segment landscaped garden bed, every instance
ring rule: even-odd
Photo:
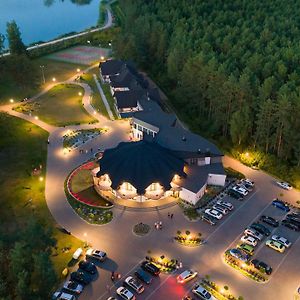
[[[258,271],[257,271],[250,266],[249,264],[245,263],[241,263],[231,256],[228,251],[226,251],[224,257],[225,262],[230,266],[238,271],[245,276],[257,282],[264,283],[267,281],[267,278],[264,276]]]
[[[106,129],[99,128],[94,128],[96,129],[75,130],[74,131],[68,130],[66,134],[63,137],[63,147],[66,149],[74,149],[78,147],[103,133],[107,131]]]
[[[210,280],[209,281],[209,276],[205,276],[207,277],[201,281],[201,285],[213,295],[216,299],[221,300],[243,300],[243,298],[242,296],[236,297],[231,294],[228,290],[229,290],[229,287],[227,286],[222,287],[218,285],[214,282]]]
[[[133,230],[134,234],[135,234],[139,236],[144,236],[148,234],[149,233],[151,228],[148,224],[145,224],[141,222],[139,223],[135,225],[134,224]]]
[[[177,269],[179,264],[178,265],[178,261],[175,259],[169,259],[163,255],[156,257],[157,256],[152,256],[148,255],[150,256],[146,256],[146,259],[154,264],[159,268],[161,272],[166,273],[171,273]],[[152,251],[148,251],[149,254]]]
[[[203,241],[201,238],[202,234],[200,233],[199,233],[196,235],[191,234],[191,232],[187,230],[183,234],[181,231],[177,231],[177,236],[174,237],[174,240],[180,244],[185,246],[189,246],[192,247],[201,245]]]
[[[196,209],[190,205],[182,201],[179,201],[178,204],[181,209],[182,209],[183,213],[189,220],[190,221],[195,221],[199,220],[199,215]]]
[[[101,197],[95,190],[93,186],[93,180],[91,170],[98,166],[94,161],[89,161],[73,171],[66,180],[65,185],[65,191],[68,201],[73,208],[80,217],[86,221],[93,224],[105,224],[111,221],[113,217],[113,213],[110,209],[113,207],[112,203]]]

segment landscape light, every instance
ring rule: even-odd
[[[94,111],[94,115],[98,114],[96,113],[98,112]]]
[[[39,178],[40,183],[41,182],[45,179],[41,176]]]
[[[101,56],[101,60],[104,60],[104,56]]]
[[[249,152],[247,152],[245,153],[246,157],[249,157]]]
[[[82,96],[82,92],[79,92],[78,95],[81,96]]]
[[[81,71],[80,68],[77,68],[77,72],[80,72]]]
[[[34,119],[38,120],[39,119],[38,116],[35,116]]]
[[[54,76],[52,79],[53,82],[56,82],[56,78]]]
[[[14,103],[14,99],[10,99],[10,101],[9,99],[10,103]]]

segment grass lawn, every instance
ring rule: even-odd
[[[76,74],[78,68],[83,69],[87,67],[87,66],[73,64],[67,63],[51,60],[46,57],[35,59],[34,58],[33,62],[37,67],[40,71],[37,75],[36,79],[33,85],[22,88],[18,85],[10,78],[0,78],[0,104],[4,104],[8,103],[9,99],[14,99],[15,101],[19,101],[26,97],[30,97],[33,96],[42,90],[49,82],[52,83],[52,78],[55,77],[57,81],[64,81],[68,79],[72,76]],[[44,71],[46,83],[47,84],[43,84],[42,70],[39,66],[44,66]]]
[[[93,179],[91,174],[91,170],[83,169],[79,171],[78,172],[72,179],[71,182],[71,188],[74,193],[78,193],[89,188],[93,186]]]
[[[88,123],[92,123],[97,121],[86,112],[82,105],[82,96],[78,95],[85,92],[80,86],[69,84],[60,84],[53,87],[50,91],[39,98],[35,102],[22,104],[16,108],[16,110],[25,113],[30,113],[37,116],[42,120],[49,124],[60,126],[75,124]]]
[[[52,257],[57,274],[61,274],[62,269],[66,266],[71,259],[72,253],[80,246],[82,246],[82,242],[71,236],[63,233],[56,228],[56,224],[49,211],[44,198],[45,181],[40,181],[39,178],[45,175],[45,169],[48,133],[36,126],[28,122],[7,115],[3,113],[0,116],[0,130],[1,134],[0,145],[0,186],[1,190],[0,205],[1,203],[0,215],[1,225],[0,232],[9,242],[5,244],[8,248],[12,247],[14,242],[20,238],[20,235],[30,215],[43,221],[45,225],[53,228],[53,235],[57,242],[56,256]],[[41,173],[36,175],[32,175],[32,170],[42,165]],[[71,247],[69,253],[62,253],[63,247]]]
[[[106,108],[103,102],[97,87],[93,77],[93,73],[95,72],[90,72],[92,73],[87,73],[81,76],[81,77],[83,80],[85,82],[90,86],[93,92],[92,104],[96,110],[100,112],[104,117],[109,118],[108,115]]]
[[[115,104],[114,106],[115,101],[112,95],[111,96],[110,88],[109,84],[104,84],[100,82],[102,81],[99,81],[102,87],[104,93],[108,102],[115,119],[119,119],[118,118],[117,114],[115,110]]]

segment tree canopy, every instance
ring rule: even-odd
[[[288,161],[291,166],[299,164],[300,124],[300,56],[299,1],[289,0],[288,3],[280,0],[252,1],[236,0],[232,1],[174,0],[122,0],[120,4],[125,16],[121,24],[122,29],[118,39],[115,43],[115,51],[119,57],[136,61],[140,67],[147,70],[164,88],[181,117],[195,130],[206,136],[219,141],[230,140],[233,147],[255,147],[269,154],[275,155],[280,159]]]

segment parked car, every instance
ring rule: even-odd
[[[141,267],[145,270],[149,272],[151,274],[157,276],[160,274],[160,270],[157,266],[150,262],[146,261],[144,261],[143,263],[142,261]]]
[[[189,281],[193,279],[197,276],[198,273],[196,271],[190,270],[185,270],[185,271],[181,273],[181,274],[177,276],[177,282],[182,283],[188,282]]]
[[[135,300],[136,298],[133,294],[133,293],[129,291],[129,290],[122,286],[120,287],[116,290],[116,293],[122,298],[126,300]]]
[[[234,189],[229,189],[227,192],[228,195],[235,199],[239,200],[243,200],[243,196],[239,193],[233,190]]]
[[[243,262],[247,262],[249,260],[249,256],[246,254],[244,254],[241,250],[233,248],[229,250],[229,254],[233,257]]]
[[[82,248],[78,248],[74,253],[73,255],[73,259],[76,260],[80,257],[83,251],[83,249]]]
[[[241,179],[241,182],[243,182],[253,187],[254,187],[255,183],[255,182],[249,179],[245,178],[246,179]]]
[[[84,271],[93,275],[97,273],[97,269],[94,263],[87,261],[80,261],[79,266],[80,269]]]
[[[280,223],[284,226],[292,230],[296,231],[300,231],[300,226],[290,221],[290,220],[285,219]]]
[[[289,240],[284,237],[276,235],[274,235],[270,238],[274,241],[278,242],[282,244],[287,248],[289,248],[292,244]]]
[[[286,190],[291,190],[292,188],[292,186],[286,182],[280,181],[276,181],[276,184],[282,188]]]
[[[71,294],[63,292],[57,292],[53,294],[52,299],[53,300],[76,300],[75,296]]]
[[[130,276],[125,279],[124,284],[128,285],[130,287],[139,294],[140,294],[144,291],[144,287],[141,283],[131,276]]]
[[[285,211],[288,212],[290,211],[290,209],[287,204],[282,201],[278,199],[276,199],[272,201],[272,205],[275,206],[275,207]]]
[[[217,221],[217,219],[213,217],[212,216],[205,213],[205,215],[204,213],[201,217],[202,220],[210,224],[211,225],[216,225]]]
[[[81,284],[86,285],[90,283],[91,282],[91,278],[89,277],[87,273],[80,271],[74,271],[76,272],[72,272],[70,276],[71,280],[75,281]]]
[[[264,235],[268,236],[272,233],[271,232],[267,227],[262,224],[258,223],[254,223],[250,225],[250,228],[252,228],[256,230],[260,233]]]
[[[200,285],[198,284],[197,284],[193,287],[192,291],[194,294],[202,299],[211,300],[215,300],[216,298],[211,295],[207,290]]]
[[[220,205],[228,209],[229,210],[233,210],[234,208],[233,204],[229,202],[221,200],[219,200],[216,202],[219,206]]]
[[[145,283],[148,284],[150,284],[152,282],[152,278],[150,274],[144,271],[143,269],[139,268],[134,272],[135,276]]]
[[[241,238],[241,240],[244,244],[245,243],[254,247],[257,245],[257,239],[251,236],[247,235],[243,235]]]
[[[235,186],[231,189],[239,193],[243,196],[247,196],[248,195],[248,191],[246,189],[239,186]]]
[[[239,247],[237,248],[243,251],[247,254],[251,256],[254,254],[254,247],[248,244],[244,243],[240,244],[236,247]]]
[[[247,235],[253,236],[255,238],[259,240],[262,240],[263,239],[263,235],[256,230],[252,228],[246,228],[244,232]]]
[[[64,282],[63,290],[65,290],[65,291],[74,293],[79,294],[83,291],[83,285],[79,284],[79,283],[72,280],[71,280]]]
[[[249,192],[251,192],[253,190],[253,186],[248,184],[245,182],[240,182],[236,184],[238,185],[237,186],[242,188],[248,191]]]
[[[223,214],[218,211],[214,209],[206,209],[205,212],[207,214],[213,217],[214,217],[219,220],[223,217]]]
[[[87,259],[90,258],[98,260],[102,262],[107,258],[107,254],[103,251],[94,249],[93,248],[89,248],[86,252],[86,257]]]
[[[296,221],[294,222],[299,222],[300,224],[300,216],[299,214],[291,213],[292,214],[288,214],[286,217],[286,219]]]
[[[214,204],[212,208],[218,211],[224,215],[228,214],[228,209],[221,206],[217,204]]]
[[[118,300],[118,299],[114,297],[111,297],[107,298],[107,300]]]
[[[274,227],[278,227],[279,226],[279,222],[275,219],[269,216],[266,216],[264,215],[260,217],[260,219],[261,221],[270,225]]]
[[[255,268],[264,273],[268,275],[270,275],[272,272],[272,268],[267,264],[262,261],[258,260],[259,259],[255,259],[251,261],[251,263]]]
[[[271,240],[267,240],[266,243],[267,246],[281,253],[283,253],[285,250],[285,246],[278,242]]]

